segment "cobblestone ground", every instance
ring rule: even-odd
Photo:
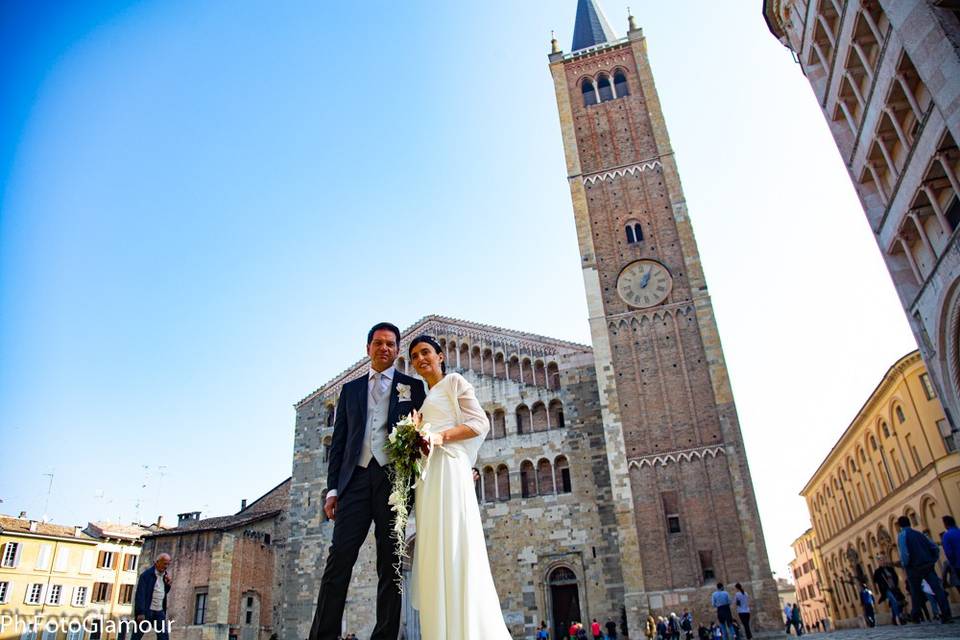
[[[960,637],[960,621],[956,621],[952,624],[944,625],[937,623],[927,623],[916,625],[898,626],[888,625],[867,629],[840,630],[827,633],[816,633],[806,634],[802,637],[812,640],[936,640],[956,639]],[[766,633],[761,636],[756,634],[755,638],[771,639],[776,638],[787,638],[784,634]],[[792,634],[790,638],[797,638]]]

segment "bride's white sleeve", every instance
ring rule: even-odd
[[[485,437],[490,428],[489,421],[485,412],[480,405],[476,397],[473,386],[461,376],[457,376],[456,384],[457,400],[461,411],[462,423],[467,426],[476,433],[480,438]]]

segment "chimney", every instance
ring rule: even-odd
[[[242,499],[241,502],[241,511],[245,509],[247,506],[247,499]]]
[[[156,526],[159,528],[163,528],[163,514],[159,515],[156,521]]]
[[[79,526],[74,526],[74,537],[78,538],[82,537],[82,528]]]
[[[200,511],[195,511],[193,512],[187,512],[178,514],[178,526],[182,526],[185,524],[192,522],[199,521]]]
[[[34,520],[30,520],[29,523],[29,531],[32,532],[37,532],[38,528],[38,522]]]
[[[27,513],[26,511],[20,511],[19,516],[18,514],[18,519],[26,519]]]

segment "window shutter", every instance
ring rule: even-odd
[[[82,573],[92,573],[93,569],[94,556],[92,550],[83,550],[82,561],[80,571]]]
[[[57,552],[53,569],[54,571],[63,572],[67,570],[69,559],[69,548],[65,547],[60,547]]]
[[[4,604],[10,601],[10,594],[12,594],[16,584],[12,581],[7,582],[6,590],[4,593],[2,598],[0,598],[0,604]]]
[[[104,564],[105,552],[100,550],[98,554],[97,567],[104,567]]]
[[[36,565],[36,570],[46,570],[49,568],[52,551],[52,546],[49,544],[41,544]]]
[[[13,568],[17,568],[19,566],[19,562],[23,544],[19,543],[10,543],[16,545],[16,549],[15,554],[13,560]]]

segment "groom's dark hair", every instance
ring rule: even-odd
[[[390,330],[396,335],[398,348],[401,339],[400,335],[400,331],[394,324],[387,322],[381,322],[376,324],[369,330],[367,338],[367,345],[369,346],[372,342],[374,333],[379,330]]]

